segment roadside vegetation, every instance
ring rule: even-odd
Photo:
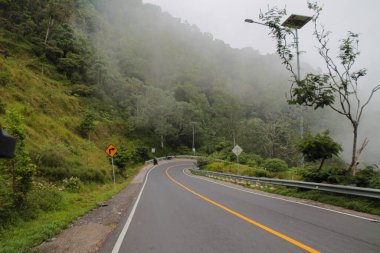
[[[12,219],[8,217],[7,222],[0,231],[0,253],[12,253],[29,252],[31,248],[38,245],[42,242],[53,237],[63,229],[67,227],[72,221],[86,213],[111,197],[124,188],[138,171],[139,166],[134,166],[129,168],[125,171],[129,176],[127,180],[120,178],[117,180],[116,185],[109,181],[103,184],[91,183],[83,183],[77,178],[73,177],[66,179],[59,183],[53,183],[40,180],[34,182],[33,190],[28,194],[27,203],[28,207],[15,213],[13,210]]]
[[[288,167],[285,161],[277,158],[263,159],[256,155],[245,155],[242,156],[242,164],[238,166],[235,161],[216,162],[212,157],[198,160],[197,165],[199,169],[204,170],[232,174],[237,174],[245,176],[283,179],[304,181],[322,183],[337,184],[380,189],[380,172],[376,165],[368,166],[358,171],[354,177],[346,168],[344,162],[340,161],[336,158],[327,161],[325,167],[321,169],[319,163],[307,163],[305,167]],[[346,196],[342,194],[329,193],[321,191],[295,188],[265,184],[258,185],[244,185],[244,186],[267,192],[304,199],[308,199],[324,203],[338,206],[353,210],[371,214],[380,215],[380,201],[374,199],[362,197]]]
[[[286,162],[278,158],[270,158],[264,159],[257,155],[242,154],[239,158],[240,166],[237,165],[236,160],[227,158],[224,162],[215,162],[215,158],[211,157],[202,159],[198,159],[197,164],[201,170],[220,172],[224,173],[237,174],[247,176],[272,178],[292,180],[297,180],[309,182],[335,184],[380,189],[380,172],[377,165],[369,165],[357,172],[355,176],[352,176],[345,168],[345,163],[337,158],[327,160],[325,167],[321,168],[319,163],[314,163],[310,162],[305,164],[305,167],[289,167]]]
[[[360,197],[346,196],[339,194],[329,193],[313,190],[308,190],[298,189],[286,187],[271,186],[269,187],[252,187],[256,189],[285,196],[294,197],[304,199],[308,199],[331,205],[338,206],[352,210],[380,216],[380,201],[369,198]]]

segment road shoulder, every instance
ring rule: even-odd
[[[122,219],[127,211],[132,205],[144,181],[145,176],[151,167],[150,164],[140,169],[139,173],[134,178],[124,189],[107,201],[85,215],[79,218],[70,225],[70,226],[55,237],[50,240],[43,243],[34,249],[41,253],[47,253],[51,252],[60,253],[72,252],[79,253],[89,253],[98,252],[106,240]]]

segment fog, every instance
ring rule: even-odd
[[[144,0],[144,2],[160,6],[162,10],[188,23],[197,25],[202,32],[211,33],[216,39],[220,39],[227,43],[234,48],[240,48],[251,47],[263,54],[273,54],[275,50],[275,43],[268,35],[268,29],[263,26],[245,23],[243,19],[248,18],[257,20],[261,10],[265,11],[269,6],[287,7],[288,14],[313,15],[307,7],[307,1],[253,0],[197,0],[187,1],[165,0]],[[325,25],[327,30],[331,31],[330,47],[333,53],[337,52],[339,41],[350,31],[360,34],[360,45],[361,54],[354,69],[367,68],[368,72],[367,76],[361,80],[360,89],[364,99],[375,85],[380,84],[380,79],[377,74],[380,70],[379,58],[380,54],[380,48],[377,44],[380,40],[380,14],[380,1],[375,0],[357,1],[336,0],[332,1],[324,0],[319,2],[324,8],[320,19],[321,23]],[[379,151],[380,147],[380,92],[374,96],[363,117],[358,142],[361,143],[364,137],[368,137],[370,141],[364,153],[363,158],[367,163],[380,163]],[[324,65],[315,49],[316,42],[313,36],[313,25],[309,23],[299,31],[300,40],[301,60],[304,66],[310,65],[316,69],[324,69]],[[351,128],[348,121],[344,117],[337,116],[337,121],[328,126],[332,131],[335,137],[344,147],[345,151],[343,157],[349,158],[352,140]],[[305,71],[301,65],[301,71]]]

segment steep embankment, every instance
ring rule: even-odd
[[[98,117],[96,131],[90,134],[96,142],[91,142],[81,136],[79,127],[85,116],[90,111],[95,111],[97,115],[102,112],[91,106],[102,101],[95,99],[87,99],[77,96],[73,87],[64,77],[55,71],[54,66],[48,65],[41,65],[38,58],[30,54],[30,44],[26,42],[17,42],[11,34],[2,31],[0,44],[3,54],[0,58],[0,66],[1,84],[0,88],[2,113],[0,119],[4,126],[7,127],[5,111],[13,111],[22,115],[26,129],[28,149],[36,163],[55,163],[53,167],[59,167],[68,163],[87,168],[109,170],[110,166],[104,155],[102,148],[111,140],[111,132],[108,123]],[[55,75],[56,81],[50,77]]]

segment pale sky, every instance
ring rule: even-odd
[[[258,20],[260,9],[264,11],[270,6],[288,7],[288,14],[313,15],[308,9],[306,0],[293,0],[289,1],[279,0],[192,0],[185,1],[172,0],[143,0],[147,3],[152,3],[161,7],[163,11],[170,13],[171,15],[189,23],[197,25],[201,31],[213,34],[215,38],[220,39],[235,48],[253,47],[263,54],[275,52],[275,43],[268,35],[268,29],[263,26],[245,23],[243,19],[248,18]],[[374,0],[350,1],[346,0],[323,0],[317,1],[325,7],[321,17],[321,23],[325,24],[326,28],[332,32],[331,43],[331,48],[337,48],[339,39],[343,38],[349,30],[360,34],[360,46],[362,54],[358,63],[358,68],[367,67],[369,71],[367,81],[369,85],[379,79],[375,78],[380,71],[380,0]],[[323,66],[314,48],[315,42],[312,35],[314,26],[310,23],[299,31],[300,41],[300,50],[306,52],[301,55],[301,61],[307,62],[315,67]]]

